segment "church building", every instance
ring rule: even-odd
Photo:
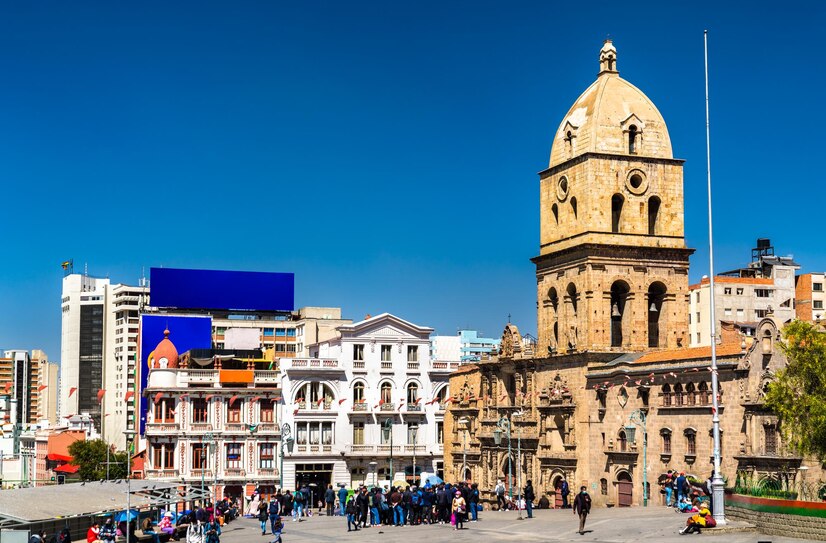
[[[512,323],[505,328],[498,358],[462,367],[451,375],[450,388],[453,400],[445,420],[445,480],[473,479],[488,493],[500,479],[508,486],[521,487],[531,478],[538,495],[560,503],[555,490],[564,476],[572,489],[586,484],[596,505],[625,506],[662,502],[658,483],[669,469],[684,472],[704,482],[713,468],[711,347],[689,347],[689,257],[693,251],[684,244],[683,160],[674,158],[667,126],[658,109],[643,92],[619,76],[617,50],[609,39],[600,50],[598,78],[578,98],[563,119],[553,140],[549,167],[540,173],[540,249],[532,261],[536,267],[538,326],[538,354],[522,353],[519,331]],[[777,418],[764,408],[762,400],[768,381],[787,363],[778,345],[780,323],[765,317],[748,337],[735,325],[723,326],[717,346],[723,475],[731,487],[737,477],[794,484],[802,477],[822,478],[821,465],[790,454],[781,443]]]

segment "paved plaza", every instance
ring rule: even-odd
[[[717,532],[707,529],[703,534],[682,536],[677,533],[688,517],[663,507],[635,508],[597,508],[589,518],[586,528],[589,532],[582,536],[577,533],[578,519],[570,510],[534,510],[535,519],[519,521],[516,512],[483,512],[478,523],[467,523],[465,530],[454,532],[449,525],[370,528],[348,533],[345,520],[341,517],[314,516],[299,523],[287,520],[283,537],[284,543],[313,542],[374,542],[401,541],[412,538],[418,542],[426,538],[429,543],[465,541],[487,542],[510,541],[576,541],[621,543],[626,542],[663,542],[691,540],[708,541],[724,541],[728,543],[754,543],[766,541],[785,543],[808,541],[789,537],[767,536],[755,532],[735,531]],[[253,519],[241,519],[227,526],[221,538],[222,543],[251,543],[255,541],[270,542],[273,536],[261,536],[258,522]]]

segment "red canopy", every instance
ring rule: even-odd
[[[65,464],[54,468],[53,472],[62,473],[77,473],[79,470],[79,466],[70,464]]]

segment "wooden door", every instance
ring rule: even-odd
[[[628,481],[617,481],[618,503],[619,507],[631,507],[633,498],[632,493],[633,486],[632,482]]]

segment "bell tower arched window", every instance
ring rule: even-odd
[[[658,215],[659,213],[661,201],[657,196],[651,196],[648,201],[648,235],[656,235]]]
[[[618,194],[613,194],[611,202],[611,229],[612,233],[619,233],[620,229],[621,217],[624,200],[623,196]]]
[[[647,317],[648,323],[648,346],[654,348],[665,347],[665,335],[660,332],[660,320],[663,313],[663,305],[666,293],[666,286],[659,282],[651,283],[648,292],[648,308]]]
[[[611,342],[611,347],[621,347],[623,344],[623,324],[626,307],[627,298],[630,290],[628,284],[623,281],[617,281],[612,284],[610,300]]]
[[[629,154],[637,154],[639,132],[636,125],[629,125],[628,140],[629,145],[628,150]]]
[[[556,226],[557,225],[559,224],[559,212],[557,204],[556,203],[552,205],[552,211]]]
[[[570,201],[571,209],[572,211],[573,217],[576,221],[578,212],[577,205],[577,201],[576,197],[572,197]]]

